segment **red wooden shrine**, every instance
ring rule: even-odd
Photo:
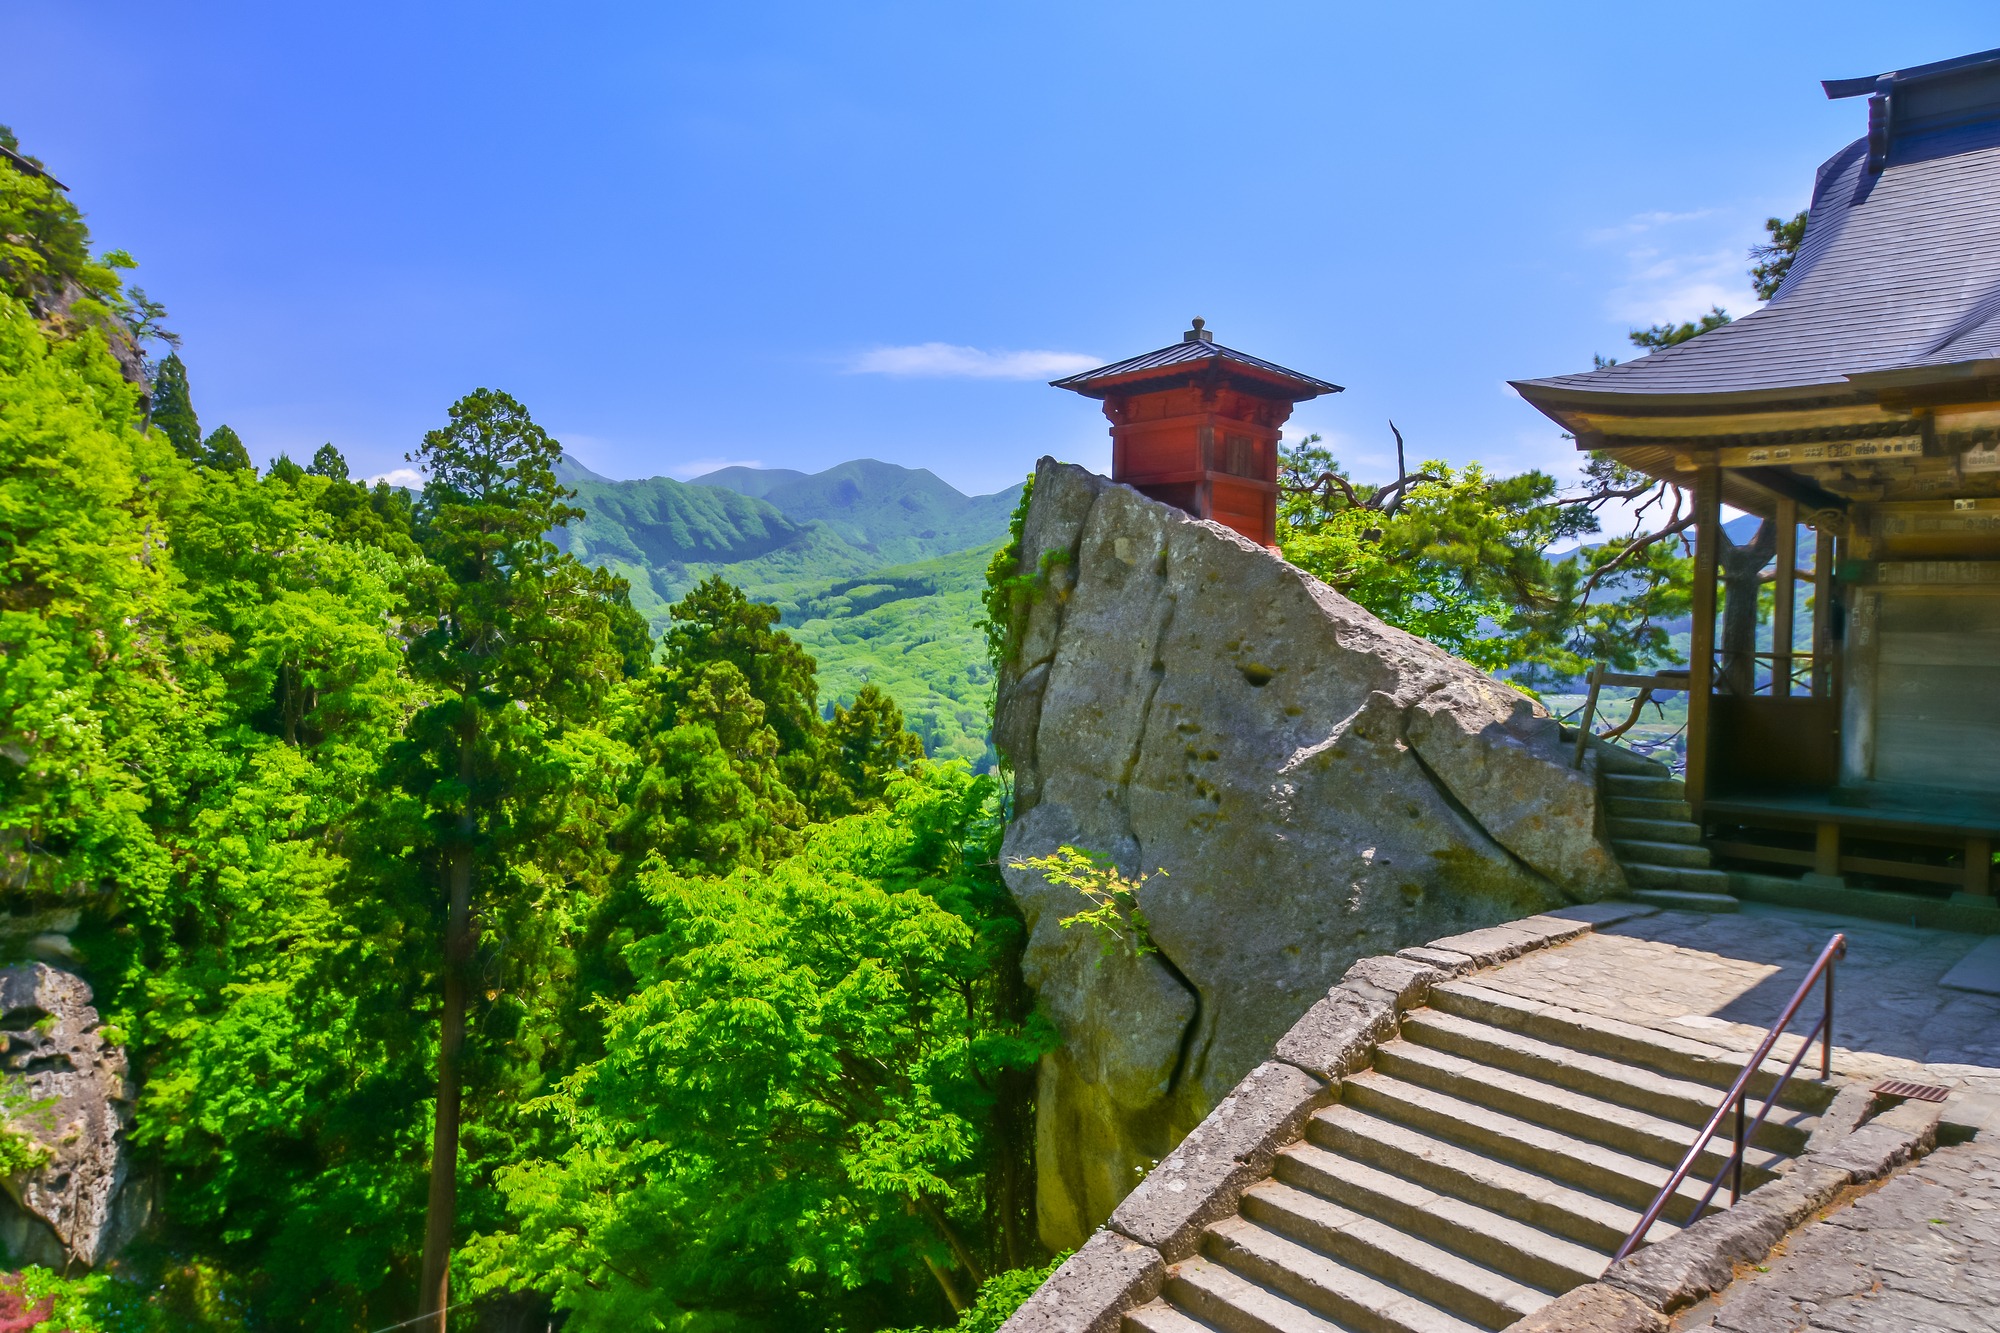
[[[1113,438],[1113,479],[1202,519],[1212,519],[1261,544],[1275,547],[1279,433],[1296,404],[1343,388],[1217,344],[1199,317],[1180,343],[1051,383],[1101,401]]]

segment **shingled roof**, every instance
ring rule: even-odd
[[[1777,400],[1804,390],[1852,392],[1854,377],[1935,378],[1942,368],[2000,358],[2000,50],[1916,70],[1827,84],[1831,97],[1874,89],[1873,136],[1848,145],[1819,168],[1803,244],[1782,286],[1767,305],[1744,318],[1652,355],[1591,372],[1516,382],[1516,388],[1536,402],[1718,395]]]
[[[1051,385],[1100,399],[1112,393],[1130,392],[1142,385],[1206,370],[1231,373],[1243,379],[1252,390],[1298,402],[1341,391],[1343,387],[1286,368],[1275,363],[1215,343],[1199,317],[1181,342],[1078,374],[1051,381]]]

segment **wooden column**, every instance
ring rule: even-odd
[[[1967,839],[1965,853],[1965,875],[1962,888],[1962,896],[1978,900],[1985,904],[1991,904],[1991,892],[1992,840],[1985,836],[1972,836]]]
[[[1797,560],[1797,501],[1789,499],[1778,499],[1775,520],[1777,526],[1776,573],[1774,584],[1772,695],[1782,698],[1791,694],[1793,634],[1794,629],[1795,575]]]
[[[1699,466],[1694,487],[1695,539],[1686,752],[1685,797],[1698,824],[1708,785],[1710,703],[1713,684],[1720,517],[1720,469],[1712,460]]]
[[[1813,577],[1813,601],[1811,691],[1814,697],[1829,697],[1832,693],[1832,623],[1834,592],[1833,576],[1836,538],[1828,526],[1815,529],[1815,551]]]

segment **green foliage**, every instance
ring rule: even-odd
[[[1076,890],[1091,906],[1058,921],[1063,930],[1079,925],[1087,927],[1099,940],[1101,952],[1099,962],[1122,956],[1133,960],[1157,951],[1151,940],[1149,923],[1139,903],[1137,895],[1152,876],[1143,874],[1136,878],[1126,877],[1109,857],[1064,844],[1053,855],[1015,860],[1009,865],[1036,873],[1051,884]],[[1167,872],[1163,869],[1155,872],[1164,877]]]
[[[1461,468],[1433,460],[1397,483],[1379,487],[1351,482],[1316,436],[1281,451],[1280,545],[1285,557],[1391,624],[1424,637],[1488,671],[1507,671],[1515,684],[1530,688],[1576,677],[1594,660],[1610,660],[1626,671],[1672,657],[1661,621],[1685,612],[1689,569],[1676,544],[1629,537],[1582,549],[1568,558],[1551,558],[1550,549],[1597,532],[1596,508],[1621,491],[1636,497],[1654,483],[1608,459],[1593,458],[1581,493],[1561,496],[1553,478],[1537,471],[1493,479],[1476,464]]]
[[[1758,299],[1766,301],[1771,299],[1788,274],[1803,241],[1808,221],[1808,211],[1801,210],[1789,219],[1768,218],[1764,224],[1769,240],[1750,249],[1750,256],[1754,262],[1750,274]]]
[[[884,807],[816,828],[799,854],[770,866],[707,879],[656,867],[640,883],[659,928],[627,949],[639,985],[609,1011],[605,1054],[568,1077],[540,1106],[569,1132],[566,1150],[505,1168],[498,1178],[514,1224],[474,1244],[469,1264],[482,1290],[531,1285],[550,1292],[578,1330],[641,1328],[820,1329],[871,1321],[916,1299],[909,1282],[927,1269],[958,1291],[1008,1245],[1019,1215],[998,1215],[988,1198],[996,1165],[1020,1170],[1023,1144],[996,1152],[1000,1101],[1049,1044],[1046,1027],[1027,1018],[1008,968],[1018,956],[1022,929],[989,858],[997,832],[991,783],[948,767],[893,779]]]
[[[199,1264],[174,1264],[155,1281],[146,1282],[102,1272],[68,1276],[40,1267],[29,1267],[0,1281],[0,1329],[27,1329],[32,1325],[7,1322],[14,1305],[24,1317],[39,1314],[44,1322],[31,1327],[62,1330],[66,1333],[248,1333],[249,1323],[236,1284],[227,1275]]]
[[[168,355],[157,367],[152,386],[150,419],[153,428],[161,432],[182,458],[197,462],[204,460],[202,435],[192,400],[185,366],[177,352]]]
[[[224,471],[249,470],[253,465],[246,449],[236,432],[225,424],[212,431],[203,442],[196,460],[204,466]]]
[[[925,756],[921,740],[905,729],[902,713],[892,698],[872,684],[861,687],[851,707],[836,706],[826,729],[826,762],[840,789],[835,799],[845,813],[875,804],[883,798],[892,776]]]
[[[1628,336],[1633,345],[1648,351],[1655,351],[1681,343],[1732,322],[1732,317],[1718,305],[1695,321],[1690,321],[1679,324],[1665,323],[1630,332]]]
[[[476,391],[417,450],[432,481],[421,496],[355,481],[337,448],[257,473],[226,426],[200,440],[184,364],[168,356],[148,430],[132,339],[156,308],[118,286],[124,255],[92,260],[79,216],[39,176],[0,170],[0,815],[5,912],[79,911],[73,943],[107,1025],[132,1061],[134,1174],[156,1190],[156,1225],[112,1275],[23,1274],[19,1300],[82,1333],[283,1328],[347,1333],[404,1322],[418,1306],[428,1174],[446,1188],[429,1258],[471,1233],[514,1268],[480,1278],[512,1305],[574,1290],[583,1321],[629,1306],[686,1326],[727,1324],[719,1304],[668,1307],[637,1289],[574,1287],[576,1266],[631,1261],[620,1237],[679,1243],[676,1228],[723,1217],[744,1246],[647,1250],[643,1261],[773,1328],[935,1322],[990,1271],[1032,1264],[1032,1065],[1049,1040],[1019,981],[1020,922],[994,870],[994,789],[956,768],[925,767],[886,680],[821,687],[812,654],[778,626],[778,610],[721,581],[698,582],[669,613],[660,653],[620,579],[564,553],[550,538],[576,517],[555,445],[506,394]],[[604,1208],[618,1224],[583,1248],[549,1248],[537,1180]],[[30,1145],[0,1133],[0,1169],[29,1169]],[[631,1199],[596,1200],[589,1180],[632,1183]],[[697,1095],[709,1078],[743,1099],[714,1106]],[[776,1126],[782,1171],[756,1165]],[[681,1211],[644,1215],[649,1189]]]
[[[995,1274],[979,1289],[977,1301],[954,1321],[932,1333],[996,1333],[1007,1320],[1074,1251],[1063,1251],[1046,1264],[1010,1270]],[[925,1330],[908,1330],[903,1333],[925,1333]]]

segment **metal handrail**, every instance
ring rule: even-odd
[[[1731,1178],[1731,1204],[1740,1198],[1744,1155],[1750,1138],[1756,1133],[1816,1037],[1821,1041],[1822,1082],[1831,1076],[1830,1048],[1834,999],[1834,963],[1846,955],[1845,933],[1837,933],[1829,940],[1776,1023],[1763,1040],[1696,1141],[1635,1228],[1613,1256],[1614,1264],[1628,1256],[1655,1224],[1733,1108],[1735,1119],[1733,1150],[1693,1211],[1693,1219],[1699,1221],[1726,1176]],[[1814,983],[1824,978],[1824,1012],[1812,1031],[1806,1034],[1790,1063],[1764,1098],[1762,1108],[1746,1129],[1743,1110],[1748,1086],[1800,1008]]]

